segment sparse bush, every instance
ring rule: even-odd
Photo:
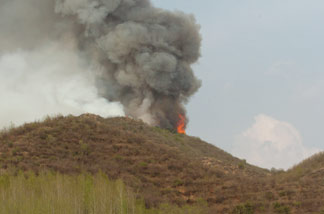
[[[148,163],[144,162],[140,162],[139,165],[140,168],[142,168],[146,169],[148,165]]]
[[[238,164],[239,169],[244,169],[245,168],[245,164],[241,162],[241,163]]]
[[[80,145],[81,153],[84,155],[88,155],[90,153],[90,149],[88,144],[83,142],[82,139],[79,143]]]
[[[292,204],[296,207],[300,207],[301,206],[301,202],[297,201]],[[323,214],[324,214],[324,213],[323,212]]]
[[[178,179],[174,181],[174,185],[175,187],[183,185],[184,183],[182,180]]]
[[[244,203],[246,204],[239,205],[234,208],[232,212],[232,214],[254,214],[255,209],[254,206],[249,203]]]
[[[114,159],[117,161],[121,161],[125,158],[121,156],[117,154],[117,155],[114,156]]]
[[[12,141],[8,142],[8,147],[11,148],[13,147],[13,143],[11,142]]]
[[[284,173],[285,171],[282,169],[277,169],[273,167],[272,169],[271,167],[271,171],[270,169],[271,173],[276,174]]]
[[[274,199],[274,194],[271,192],[269,191],[265,193],[265,198],[270,201]]]
[[[19,150],[18,148],[14,148],[12,151],[12,155],[16,156]]]
[[[46,142],[49,143],[54,143],[56,139],[56,138],[49,134],[49,135],[46,136]]]
[[[290,214],[290,208],[287,206],[283,204],[277,202],[273,204],[274,212],[280,214]]]

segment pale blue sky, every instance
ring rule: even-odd
[[[324,120],[324,103],[322,98],[324,94],[324,62],[323,58],[324,42],[324,1],[316,0],[309,1],[301,0],[211,0],[198,1],[177,0],[153,0],[154,6],[174,10],[180,10],[194,14],[201,27],[203,39],[202,56],[198,64],[194,65],[197,76],[203,81],[203,85],[199,92],[192,98],[188,106],[190,121],[187,134],[197,136],[217,146],[249,160],[248,154],[239,154],[234,152],[239,142],[243,143],[250,140],[239,140],[247,129],[258,122],[258,115],[267,115],[262,118],[269,118],[291,125],[299,134],[302,139],[303,149],[317,151],[324,149],[324,136],[322,132]],[[277,139],[279,135],[292,139],[291,132],[282,135],[283,130],[271,131],[274,138],[268,137],[261,139]],[[267,149],[268,152],[281,153],[285,156],[285,150]],[[296,155],[292,163],[300,161],[306,155]],[[255,133],[265,133],[261,124]],[[257,148],[269,142],[259,142],[255,147]],[[272,164],[258,164],[267,167]],[[284,169],[290,167],[283,164]],[[273,166],[279,167],[277,163]]]

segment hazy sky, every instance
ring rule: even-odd
[[[286,169],[315,153],[324,150],[324,137],[322,133],[324,117],[324,102],[322,98],[324,94],[324,63],[322,59],[324,47],[324,27],[324,0],[209,0],[199,1],[177,0],[152,0],[155,6],[173,10],[180,10],[194,14],[201,27],[203,42],[200,61],[194,65],[196,75],[204,82],[201,88],[188,103],[189,126],[187,131],[189,135],[197,136],[253,164],[268,168],[274,167]],[[85,63],[68,33],[59,41],[48,42],[53,32],[45,30],[53,25],[51,17],[42,7],[46,8],[48,1],[34,0],[0,0],[0,86],[0,128],[7,126],[12,122],[17,125],[42,118],[47,114],[80,114],[85,112],[96,113],[102,116],[125,115],[120,103],[111,103],[99,95],[94,73],[100,71],[100,67]],[[81,14],[85,11],[100,10],[95,7],[86,7]],[[45,2],[37,7],[29,2]],[[87,16],[90,21],[101,16]],[[82,1],[70,1],[79,4]]]
[[[155,6],[175,10],[180,10],[194,14],[197,20],[201,25],[201,31],[203,38],[202,57],[195,67],[196,73],[203,82],[203,86],[190,102],[188,106],[190,120],[188,134],[200,137],[205,140],[250,162],[265,167],[288,168],[313,153],[324,149],[323,141],[324,103],[324,61],[322,60],[324,47],[324,28],[322,27],[324,19],[324,2],[319,0],[306,1],[302,0],[210,0],[198,1],[176,0],[153,0]]]

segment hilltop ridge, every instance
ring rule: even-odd
[[[112,118],[104,118],[89,114],[85,114],[78,117],[73,116],[48,118],[41,122],[28,123],[20,127],[2,131],[0,135],[0,166],[2,171],[11,170],[30,170],[34,171],[49,170],[58,171],[62,173],[75,174],[83,171],[94,173],[101,171],[105,173],[112,179],[121,179],[142,196],[148,206],[155,206],[163,202],[169,202],[179,204],[193,203],[201,199],[207,201],[211,210],[229,214],[237,210],[246,210],[253,206],[253,213],[262,213],[267,210],[271,213],[276,213],[276,202],[283,210],[286,206],[290,213],[305,213],[320,212],[324,205],[322,201],[324,185],[320,178],[324,174],[320,169],[315,177],[304,176],[294,177],[295,173],[294,169],[287,172],[273,172],[248,164],[243,160],[236,158],[222,150],[195,137],[192,137],[156,127],[152,127],[140,121],[124,117]],[[322,158],[316,158],[319,167],[323,162]]]

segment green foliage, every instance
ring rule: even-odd
[[[275,213],[282,214],[290,214],[290,208],[287,206],[283,204],[276,202],[273,204],[274,211]]]
[[[292,204],[296,207],[300,207],[302,203],[298,201],[297,201]],[[323,212],[323,214],[324,214],[324,213]]]
[[[17,155],[18,151],[18,148],[14,148],[12,151],[12,155],[15,155],[13,156]]]
[[[280,191],[279,194],[280,197],[292,197],[290,196],[294,195],[295,192],[292,190],[282,190],[284,191]]]
[[[137,201],[135,195],[128,190],[121,181],[110,181],[105,175],[100,173],[94,176],[83,174],[75,176],[47,173],[41,173],[38,177],[33,173],[18,173],[18,176],[0,175],[0,199],[1,214],[18,213],[35,214],[40,213],[44,214],[49,213],[78,213],[82,214],[103,213],[140,213],[144,206],[142,202]]]
[[[81,153],[84,155],[88,155],[90,153],[90,149],[88,144],[83,142],[81,139],[79,143],[80,145]]]
[[[121,161],[125,158],[121,156],[117,154],[117,155],[114,156],[114,159],[117,161]]]
[[[181,207],[174,205],[163,204],[157,209],[147,209],[143,200],[139,200],[135,194],[130,191],[130,189],[125,186],[121,180],[113,181],[109,180],[105,174],[99,173],[93,176],[88,174],[72,175],[64,175],[56,173],[41,173],[37,176],[31,172],[24,173],[20,172],[15,176],[4,174],[0,176],[0,214],[24,213],[25,214],[98,214],[103,213],[122,214],[206,214],[207,204],[202,201],[194,205]]]
[[[232,212],[232,214],[253,214],[255,210],[254,206],[249,203],[244,203],[246,204],[239,205],[234,208]]]
[[[46,142],[49,143],[54,143],[56,140],[56,138],[49,134],[49,135],[46,136]]]
[[[13,143],[12,142],[8,142],[8,147],[11,148],[13,147]]]
[[[149,163],[144,162],[140,162],[139,165],[141,168],[147,168],[148,164]]]
[[[178,179],[174,181],[174,185],[175,187],[183,185],[184,183],[182,180]]]
[[[239,163],[238,165],[239,169],[244,169],[245,165],[244,163]]]

